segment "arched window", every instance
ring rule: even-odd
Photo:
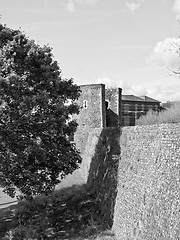
[[[141,110],[144,111],[145,109],[145,105],[143,103],[141,106]]]

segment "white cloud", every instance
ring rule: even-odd
[[[49,0],[43,0],[45,6],[47,7],[49,2]]]
[[[178,0],[174,0],[173,6],[173,10],[177,12],[180,12],[180,1]]]
[[[153,50],[153,51],[149,59],[149,62],[158,65],[163,65],[167,67],[173,67],[180,66],[180,38],[169,38],[157,43]]]
[[[121,83],[119,83],[115,80],[107,77],[102,77],[104,78],[98,78],[96,82],[95,83],[101,84],[99,83],[105,84],[107,88],[110,88],[115,87],[113,88],[118,87],[119,87]]]
[[[116,87],[122,88],[122,94],[127,95],[137,95],[135,96],[146,95],[147,93],[147,89],[141,85],[134,85],[130,84],[126,81],[120,81],[117,79],[112,79],[108,77],[103,77],[105,78],[101,78],[97,79],[96,83],[100,83],[105,84],[106,88],[118,88]]]
[[[131,85],[128,89],[124,89],[123,92],[123,94],[125,94],[139,96],[147,95],[147,90],[144,86],[140,85]]]
[[[126,2],[126,6],[127,6],[131,13],[133,13],[140,8],[144,1],[145,0],[132,0],[134,1],[130,0],[132,1],[127,0]]]
[[[133,85],[126,81],[122,81],[116,78],[117,79],[113,79],[108,77],[104,77],[102,78],[98,78],[95,83],[98,84],[96,83],[101,84],[99,83],[105,84],[106,88],[118,88],[116,87],[122,88],[123,94],[128,94],[141,95],[145,95],[146,93],[146,89],[140,85]]]
[[[100,0],[76,0],[74,1],[80,4],[83,4],[91,6],[93,6]]]
[[[130,94],[134,95],[139,96],[145,95],[153,98],[162,102],[171,101],[175,101],[180,100],[180,82],[179,84],[173,85],[173,84],[168,86],[158,85],[149,87],[145,87],[140,85],[131,85],[129,89],[123,90],[123,94]]]
[[[105,84],[107,88],[114,87],[118,87],[122,88],[122,94],[125,95],[130,95],[141,96],[145,95],[160,101],[162,102],[171,101],[175,101],[180,100],[180,81],[179,84],[175,84],[163,86],[161,83],[161,85],[151,86],[147,87],[139,84],[131,84],[126,81],[120,81],[117,79],[112,79],[108,77],[103,77],[105,78],[100,78],[94,83],[101,83]]]
[[[75,5],[73,0],[68,0],[65,7],[66,7],[66,10],[71,13],[73,13],[75,8]]]
[[[180,99],[180,84],[175,84],[177,85],[161,86],[156,86],[152,87],[147,90],[147,94],[148,96],[152,96],[156,99],[162,102],[171,101],[179,101]]]
[[[175,101],[180,100],[180,82],[179,84],[166,86],[159,85],[155,86],[148,87],[144,87],[140,85],[131,85],[129,89],[123,90],[123,94],[130,94],[134,95],[139,96],[145,95],[153,98],[162,102],[171,101]]]
[[[139,10],[139,8],[141,4],[140,3],[136,3],[132,2],[131,3],[127,2],[126,5],[132,13],[136,11],[138,8]]]
[[[93,6],[100,0],[66,0],[65,2],[64,0],[65,7],[68,12],[72,13],[74,12],[77,5],[82,5]]]
[[[177,13],[177,17],[176,17],[179,22],[180,20],[180,0],[174,0],[173,6],[172,9]]]

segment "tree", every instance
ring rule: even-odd
[[[167,101],[164,103],[162,103],[162,107],[165,109],[168,109],[173,106],[174,103],[171,101]]]
[[[14,197],[17,189],[27,198],[35,195],[44,193],[48,194],[54,189],[55,185],[59,183],[61,179],[78,168],[81,158],[74,144],[68,140],[68,136],[75,132],[77,125],[76,121],[70,120],[70,115],[74,114],[78,114],[79,110],[76,101],[80,94],[80,90],[78,86],[73,83],[73,79],[63,79],[61,75],[61,71],[56,61],[53,60],[52,50],[48,45],[42,47],[31,40],[20,30],[12,30],[4,25],[0,25],[0,51],[1,55],[0,62],[0,97],[1,101],[0,116],[0,185],[9,196]],[[70,100],[71,104],[65,104]]]

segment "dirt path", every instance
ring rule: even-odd
[[[4,208],[17,203],[17,201],[16,197],[14,198],[9,197],[7,194],[3,193],[3,189],[1,187],[0,189],[0,209]]]

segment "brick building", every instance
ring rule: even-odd
[[[160,109],[160,102],[154,99],[147,96],[137,96],[139,97],[132,95],[122,95],[122,120],[121,122],[122,126],[133,126],[135,125],[135,121],[141,116],[144,115],[151,109],[155,111],[159,111]]]

